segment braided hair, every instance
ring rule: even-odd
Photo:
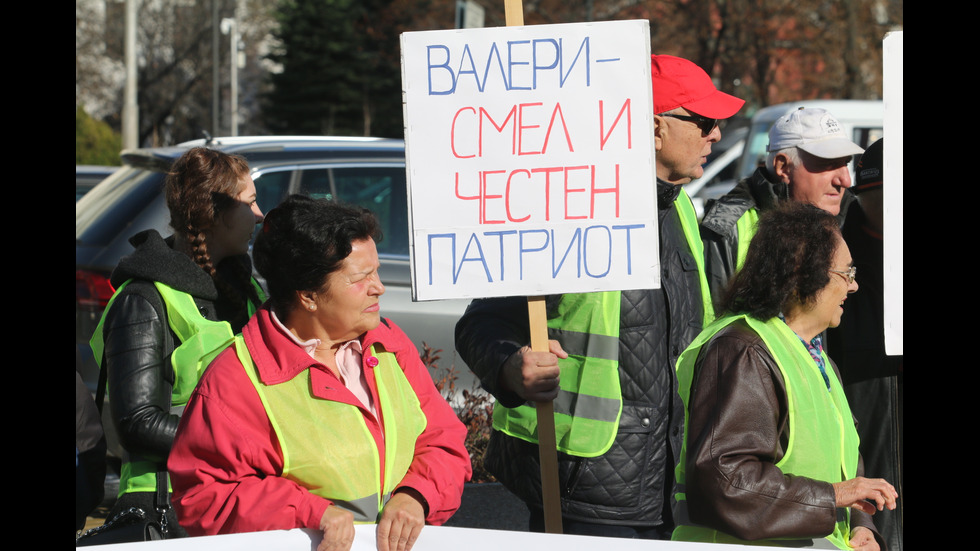
[[[213,263],[208,248],[206,233],[214,227],[220,215],[226,210],[236,205],[237,197],[244,186],[243,180],[249,176],[249,168],[245,158],[198,146],[187,151],[174,163],[166,178],[165,187],[166,202],[171,216],[171,227],[191,246],[191,257],[196,264],[212,277],[224,305],[216,304],[221,318],[231,322],[233,327],[240,328],[248,318],[246,297],[258,301],[256,294],[250,283],[251,265],[247,258],[241,256],[228,258],[221,262],[221,271]]]

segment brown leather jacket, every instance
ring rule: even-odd
[[[832,533],[838,512],[831,483],[798,476],[787,476],[775,465],[784,455],[789,436],[785,389],[780,370],[760,337],[742,322],[736,322],[721,331],[704,347],[698,360],[689,405],[686,475],[687,506],[691,521],[749,540],[776,538],[812,539]],[[884,545],[868,514],[851,509],[851,528],[862,526],[872,529],[882,549]],[[857,476],[863,476],[863,465],[859,463]]]

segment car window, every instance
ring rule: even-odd
[[[765,164],[765,159],[767,154],[768,138],[768,134],[772,123],[768,122],[756,122],[751,128],[743,154],[741,164],[738,169],[737,180],[749,176],[755,171],[757,167]]]
[[[135,220],[152,201],[160,196],[163,187],[164,173],[132,167],[125,167],[106,179],[102,184],[95,187],[76,203],[76,241],[89,245],[104,246],[121,234],[130,232]]]
[[[317,169],[307,169],[302,171],[300,179],[299,192],[310,196],[319,199],[323,198],[333,200],[335,196],[331,183],[332,169],[323,168]]]
[[[854,132],[853,141],[863,148],[866,148],[875,142],[883,136],[883,127],[855,127]]]
[[[300,179],[299,192],[318,198],[324,198],[337,200],[369,209],[376,215],[381,225],[384,239],[378,244],[379,254],[408,255],[408,237],[407,204],[405,188],[405,170],[401,165],[390,167],[367,167],[321,168],[304,170]]]
[[[289,190],[290,181],[293,173],[291,170],[280,170],[271,172],[257,173],[252,176],[256,187],[256,193],[258,206],[263,212],[267,212],[284,200]]]

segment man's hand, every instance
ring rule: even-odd
[[[507,359],[502,368],[500,375],[502,386],[506,389],[516,393],[523,399],[528,401],[543,402],[551,401],[557,396],[559,389],[559,375],[558,358],[566,359],[568,355],[557,341],[549,340],[549,352],[533,352],[528,345],[523,347]]]
[[[409,551],[413,546],[424,524],[425,516],[425,511],[419,497],[414,496],[414,490],[409,491],[399,491],[392,496],[383,508],[377,529],[377,547],[379,551]]]
[[[862,511],[870,515],[885,508],[893,511],[896,507],[897,492],[892,485],[883,479],[871,479],[863,477],[856,477],[849,480],[832,484],[834,489],[836,503],[836,507],[851,507]],[[866,500],[874,501],[875,505]]]
[[[855,550],[862,551],[880,551],[880,547],[874,537],[872,531],[867,528],[862,526],[852,531],[852,536],[848,544]]]
[[[316,551],[347,551],[351,549],[355,534],[352,513],[336,506],[332,505],[327,507],[320,521],[320,528],[323,532],[323,537]]]

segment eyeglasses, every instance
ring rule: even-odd
[[[849,285],[854,283],[856,276],[856,270],[857,270],[855,266],[851,266],[848,270],[844,271],[832,270],[828,270],[832,273],[839,274],[847,280]]]
[[[660,116],[670,117],[685,121],[694,123],[701,131],[703,136],[706,136],[712,132],[719,124],[719,119],[708,118],[700,115],[685,115],[679,114],[665,113]]]

